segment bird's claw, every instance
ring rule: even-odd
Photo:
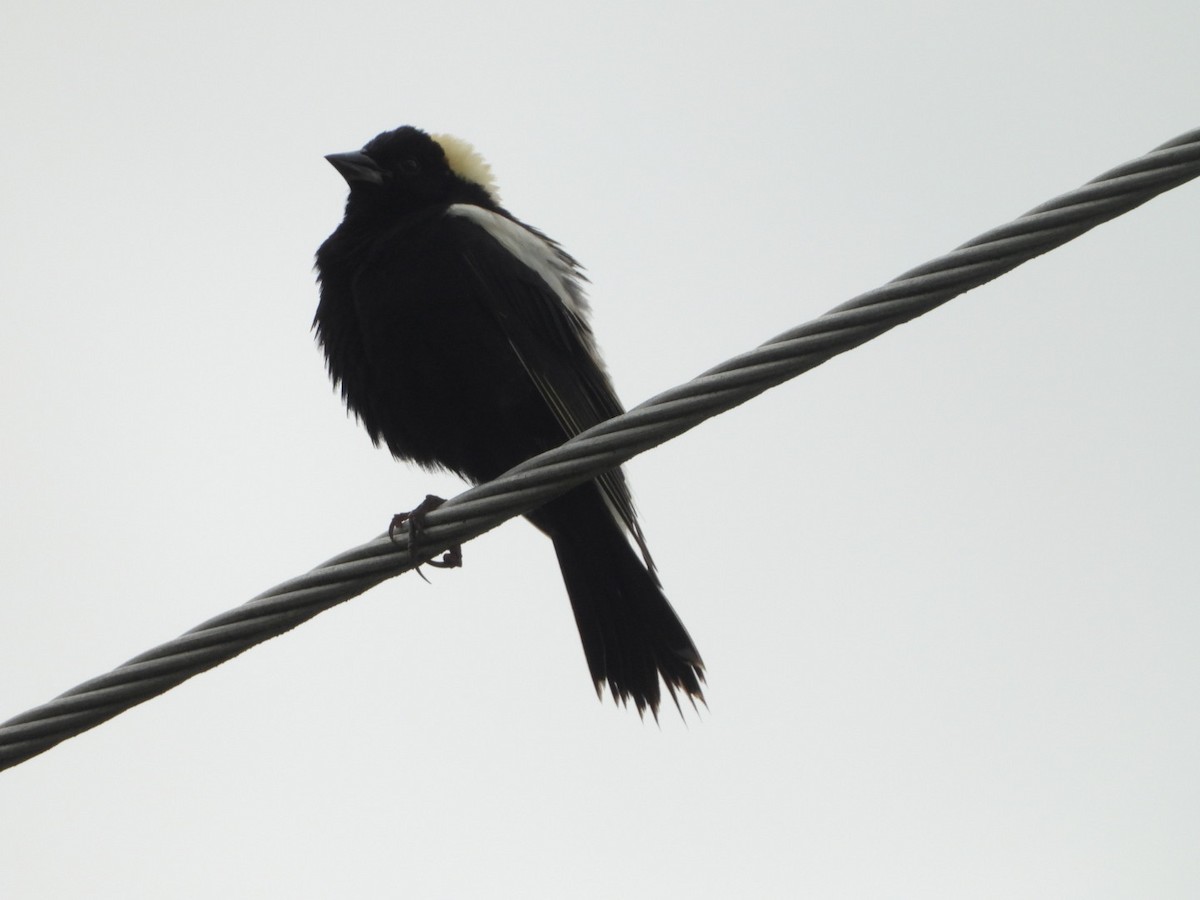
[[[388,530],[389,538],[394,542],[401,531],[407,531],[409,552],[415,555],[418,547],[426,515],[431,511],[439,507],[445,502],[444,498],[430,494],[415,508],[409,512],[399,513],[393,517]],[[463,560],[461,545],[455,545],[446,551],[440,559],[430,559],[425,562],[434,568],[456,568],[462,566]],[[415,571],[428,583],[418,564]]]

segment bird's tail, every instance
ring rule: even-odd
[[[604,684],[618,703],[632,700],[641,715],[647,707],[656,718],[661,696],[660,677],[678,708],[680,692],[693,703],[702,702],[703,662],[686,629],[670,605],[655,575],[647,568],[604,503],[595,485],[585,485],[572,491],[538,511],[532,518],[553,540],[591,674],[599,695]]]

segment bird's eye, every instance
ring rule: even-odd
[[[413,158],[402,158],[399,162],[399,167],[402,172],[412,174],[420,171],[421,167],[419,161]]]

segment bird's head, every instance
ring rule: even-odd
[[[499,202],[490,167],[469,143],[449,135],[431,135],[415,127],[404,126],[377,136],[358,151],[330,155],[326,158],[346,180],[350,188],[349,207],[382,207],[397,211],[441,203],[471,203],[497,210]]]

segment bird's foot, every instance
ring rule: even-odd
[[[388,530],[389,537],[394,541],[402,530],[407,532],[410,553],[415,554],[418,546],[426,515],[431,511],[438,508],[445,502],[444,498],[430,494],[415,508],[409,512],[399,513],[394,516]],[[461,567],[463,561],[461,545],[455,545],[447,550],[440,559],[430,559],[425,562],[434,568],[452,568]],[[428,582],[418,565],[415,571]]]

